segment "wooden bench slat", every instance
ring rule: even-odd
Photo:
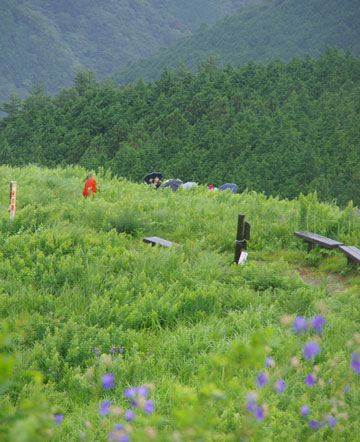
[[[293,235],[297,236],[305,241],[309,243],[309,252],[315,243],[329,249],[333,249],[343,245],[343,243],[323,236],[318,234],[306,231],[298,231],[293,233],[295,234]]]
[[[328,246],[330,248],[339,247],[337,246],[343,245],[343,243],[336,240],[331,239],[318,234],[306,231],[297,231],[299,232],[294,232],[295,235],[307,241],[316,242],[314,243],[324,244],[324,246]]]
[[[153,236],[155,237],[149,237],[143,238],[143,242],[152,244],[152,246],[155,246],[157,244],[168,247],[171,247],[175,244],[172,242],[159,237]]]
[[[353,246],[349,246],[343,245],[341,246],[339,246],[339,251],[340,250],[347,255],[348,261],[352,261],[355,267],[357,267],[358,263],[360,263],[360,251],[357,247]]]

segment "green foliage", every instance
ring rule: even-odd
[[[20,103],[15,99],[6,109],[10,112],[0,123],[0,154],[5,163],[14,166],[22,166],[30,163],[52,167],[57,165],[76,164],[91,170],[105,169],[119,176],[139,182],[148,171],[159,170],[167,177],[217,186],[227,182],[236,182],[241,193],[247,189],[282,198],[296,198],[301,191],[301,228],[318,229],[315,220],[317,210],[332,210],[328,207],[317,206],[317,201],[333,201],[342,206],[351,201],[356,205],[360,197],[358,182],[359,144],[360,131],[358,114],[360,61],[355,56],[330,49],[319,59],[294,57],[290,62],[272,61],[266,66],[249,62],[243,67],[218,67],[212,59],[202,64],[197,75],[181,70],[175,73],[164,71],[159,82],[146,84],[140,81],[133,85],[116,89],[107,84],[101,85],[95,81],[93,71],[77,73],[74,88],[63,90],[53,98],[46,97],[40,87]],[[327,226],[329,235],[351,235],[351,217],[343,215],[345,232],[336,232],[337,222]],[[294,215],[279,213],[278,236],[283,236]],[[53,181],[51,192],[59,194],[63,184]],[[348,206],[353,218],[357,216],[354,207]]]
[[[40,373],[32,370],[27,369],[21,366],[21,360],[20,356],[14,353],[17,341],[22,340],[18,333],[22,330],[12,326],[12,331],[6,322],[2,322],[0,334],[0,392],[1,396],[0,403],[0,434],[1,440],[5,442],[18,441],[48,441],[53,433],[53,423],[48,409],[49,405],[41,390],[42,382],[42,377]]]
[[[246,191],[241,193],[210,192],[204,185],[190,191],[166,192],[115,177],[101,168],[95,178],[101,182],[101,192],[85,200],[81,194],[86,171],[79,167],[45,169],[35,166],[16,168],[1,166],[0,171],[0,210],[2,214],[0,237],[0,307],[1,332],[0,357],[0,437],[6,441],[77,441],[84,438],[93,442],[107,440],[111,431],[130,433],[133,441],[203,440],[238,441],[244,438],[251,440],[350,440],[359,430],[358,416],[359,396],[358,375],[350,366],[353,351],[359,354],[358,315],[358,271],[354,271],[347,290],[330,295],[324,288],[304,283],[293,269],[305,264],[305,246],[292,233],[306,226],[316,227],[321,233],[337,232],[338,237],[352,237],[354,245],[360,246],[360,220],[355,207],[339,208],[335,203],[321,203],[313,193],[291,201]],[[237,216],[240,211],[252,225],[245,267],[233,264]],[[123,389],[146,384],[155,406],[154,412],[148,414],[142,409],[145,399],[140,397],[134,422],[127,422],[124,413],[132,406]],[[318,254],[317,265],[326,272],[340,272],[345,260],[338,255],[328,257]],[[18,182],[17,212],[12,224],[7,217],[9,180]],[[143,243],[142,235],[160,236],[179,245],[168,248]],[[321,351],[312,361],[303,356],[304,345],[310,341],[318,341]],[[309,326],[303,334],[294,334],[292,326],[295,316],[306,316]],[[256,403],[265,413],[259,421],[249,409],[248,395],[256,392]],[[318,313],[326,318],[323,333],[318,335],[310,324]],[[115,386],[102,389],[102,376],[110,373],[114,375]],[[262,387],[257,386],[256,377],[266,370],[270,381]],[[109,413],[101,417],[98,406],[105,400],[111,400]],[[316,374],[317,384],[310,388],[303,381],[311,373]],[[282,378],[287,386],[281,394],[275,390],[275,381]],[[301,417],[299,407],[310,405],[309,417]],[[312,418],[324,424],[315,429],[308,426]],[[338,419],[333,429],[327,421],[328,414]],[[265,367],[266,356],[273,356],[275,365]],[[114,425],[124,424],[124,430],[116,430]],[[53,420],[64,415],[60,423]]]

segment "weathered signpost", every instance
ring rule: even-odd
[[[235,241],[235,256],[234,261],[238,264],[245,264],[247,256],[246,248],[247,246],[247,241],[250,240],[250,224],[245,219],[245,214],[239,214],[238,216],[237,237]]]
[[[16,198],[17,182],[15,181],[11,181],[10,184],[10,193],[9,210],[10,221],[12,221],[13,220],[15,216],[16,206]]]

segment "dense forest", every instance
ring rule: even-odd
[[[277,60],[264,65],[250,61],[241,67],[220,67],[211,59],[201,64],[196,75],[182,67],[175,72],[164,71],[159,81],[147,84],[140,80],[136,84],[114,88],[108,81],[104,84],[98,83],[92,70],[76,74],[73,87],[63,90],[52,98],[46,95],[41,87],[35,88],[30,96],[22,100],[14,94],[10,103],[4,103],[2,110],[8,114],[0,121],[0,160],[4,165],[21,166],[31,163],[52,167],[58,165],[77,164],[96,171],[100,166],[111,170],[114,174],[138,181],[152,169],[161,170],[167,178],[178,178],[218,186],[225,182],[237,182],[240,191],[248,189],[288,198],[316,190],[321,201],[335,199],[342,205],[351,200],[358,204],[360,197],[360,118],[360,59],[349,52],[344,54],[334,49],[328,49],[325,55],[317,59],[308,56],[304,58],[295,57],[289,62]]]
[[[212,26],[204,26],[193,35],[179,40],[167,48],[160,49],[144,59],[121,68],[111,76],[116,83],[125,82],[133,82],[137,77],[146,80],[158,80],[163,68],[176,68],[181,62],[192,72],[196,71],[199,60],[205,60],[211,56],[215,56],[221,64],[230,63],[236,65],[245,63],[250,59],[256,62],[267,63],[276,58],[288,61],[296,54],[302,56],[307,54],[318,56],[324,53],[327,46],[335,47],[341,50],[349,50],[356,55],[360,56],[360,2],[356,0],[345,0],[340,2],[336,0],[269,0],[244,9],[222,19]]]
[[[82,68],[94,70],[99,79],[130,62],[146,56],[155,49],[168,46],[179,38],[191,35],[202,24],[209,24],[241,7],[257,1],[253,0],[199,0],[195,2],[187,0],[113,0],[99,1],[79,0],[75,1],[59,0],[52,2],[45,0],[1,0],[0,5],[0,26],[2,31],[0,35],[0,102],[7,100],[10,92],[15,92],[22,96],[27,95],[35,84],[42,81],[48,93],[58,92],[60,87],[69,87],[76,71]]]

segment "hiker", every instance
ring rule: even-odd
[[[156,190],[161,186],[162,182],[163,174],[160,172],[153,172],[149,173],[143,178],[146,183],[154,186]]]
[[[154,186],[156,190],[161,186],[162,182],[159,176],[156,176],[154,179],[153,184],[154,182]]]
[[[89,173],[86,178],[85,181],[84,189],[83,190],[82,195],[86,198],[91,195],[95,194],[97,190],[97,184],[95,179],[94,178],[92,173]]]

